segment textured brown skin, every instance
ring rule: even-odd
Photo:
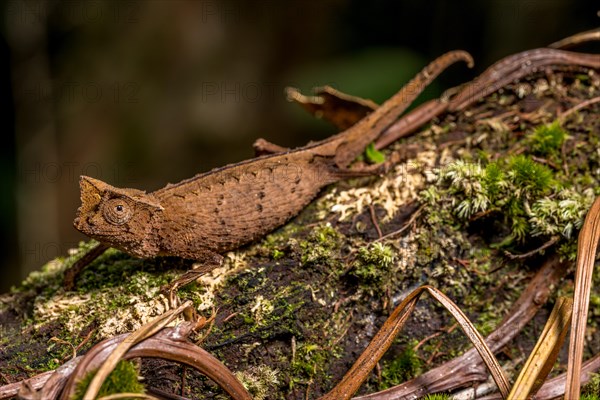
[[[80,182],[82,204],[73,223],[76,229],[108,246],[117,248],[138,257],[177,256],[217,265],[221,259],[220,253],[235,249],[260,237],[280,226],[298,213],[327,185],[347,177],[368,175],[382,172],[386,166],[357,170],[348,168],[349,164],[397,118],[435,77],[451,64],[461,60],[472,66],[472,57],[464,51],[454,51],[441,56],[430,64],[396,94],[376,110],[345,131],[319,142],[295,150],[260,157],[210,171],[150,193],[134,189],[119,189],[93,178],[82,176]]]

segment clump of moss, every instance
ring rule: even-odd
[[[434,394],[429,394],[423,397],[422,400],[450,400],[452,397],[449,395],[441,393],[438,393]]]
[[[590,381],[582,388],[581,395],[582,395],[581,400],[596,400],[600,399],[600,374],[591,374]]]
[[[586,214],[594,200],[594,193],[592,188],[583,191],[583,193],[579,193],[571,189],[564,189],[557,193],[556,197],[550,198],[546,197],[540,199],[533,204],[531,208],[531,215],[529,222],[531,223],[533,235],[554,235],[559,234],[568,239],[573,238],[573,233],[581,228]]]
[[[292,360],[291,366],[294,376],[290,382],[290,389],[292,389],[295,383],[307,383],[302,381],[301,381],[299,377],[304,377],[311,381],[316,376],[320,374],[324,374],[326,361],[330,358],[330,353],[317,344],[305,342],[300,344],[297,349]]]
[[[300,242],[301,256],[301,261],[303,265],[311,265],[315,264],[332,265],[333,261],[334,252],[339,246],[341,235],[329,224],[325,224],[319,226],[313,230],[307,239]]]
[[[528,236],[540,236],[548,238],[559,234],[563,240],[559,247],[572,238],[575,231],[581,227],[583,220],[593,201],[594,194],[593,189],[567,188],[568,183],[562,175],[556,174],[557,178],[550,168],[525,155],[519,155],[499,159],[485,165],[458,160],[450,164],[438,172],[438,182],[421,193],[421,198],[433,211],[448,207],[461,224],[468,223],[473,219],[484,217],[490,218],[508,233],[495,247],[507,247],[517,243],[524,243]]]
[[[381,390],[398,385],[420,374],[422,369],[422,362],[414,349],[416,343],[415,341],[411,341],[406,349],[396,358],[390,361],[384,361],[381,373],[380,391]]]
[[[378,284],[384,281],[388,276],[390,272],[390,268],[394,260],[394,253],[391,247],[378,243],[374,243],[368,246],[362,247],[358,250],[358,256],[355,264],[355,268],[350,273],[361,281],[370,284]]]
[[[548,193],[554,183],[553,176],[553,172],[547,167],[535,161],[529,157],[524,155],[520,155],[509,158],[506,163],[507,165],[507,175],[509,179],[509,186],[513,186],[517,191],[517,196],[527,198]]]
[[[539,155],[551,157],[556,157],[560,152],[561,147],[568,136],[561,126],[558,120],[550,124],[541,125],[534,129],[533,133],[527,137],[527,141],[531,146],[533,151]]]
[[[273,390],[273,389],[279,385],[278,376],[280,371],[273,369],[266,365],[261,365],[259,366],[252,366],[244,371],[239,371],[235,373],[236,376],[242,383],[255,400],[264,400]]]
[[[138,381],[138,372],[133,363],[122,359],[116,366],[103,383],[98,393],[98,398],[119,393],[145,393],[144,385]],[[75,394],[72,400],[78,400],[82,399],[90,383],[95,375],[96,371],[92,371],[85,376],[77,385]],[[128,398],[124,400],[133,399],[134,398]]]

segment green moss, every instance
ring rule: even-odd
[[[561,147],[568,136],[561,126],[559,121],[557,120],[553,122],[553,123],[539,126],[534,129],[533,133],[526,138],[526,142],[531,145],[533,152],[543,156],[554,157],[559,156]]]
[[[271,256],[273,260],[277,260],[283,257],[285,254],[284,252],[278,249],[273,249]]]
[[[581,395],[582,395],[581,399],[590,400],[596,400],[600,399],[600,374],[594,373],[596,374],[591,374],[590,381],[582,388]]]
[[[422,369],[422,362],[415,352],[414,348],[417,342],[412,340],[402,353],[394,359],[390,361],[384,361],[381,372],[380,390],[398,385],[420,374]]]
[[[475,325],[480,334],[485,337],[493,331],[499,324],[503,316],[497,313],[498,307],[495,305],[489,305],[478,317]]]
[[[568,239],[572,238],[575,232],[581,228],[584,219],[593,202],[595,197],[592,189],[585,190],[581,193],[570,189],[565,189],[560,191],[552,198],[547,197],[537,200],[532,206],[529,221],[532,226],[532,233],[534,236],[541,235],[561,235]]]
[[[583,394],[580,399],[583,400],[600,400],[600,394]]]
[[[98,398],[118,393],[145,393],[144,385],[138,381],[138,372],[135,366],[130,362],[125,360],[121,360],[103,383],[98,393]],[[94,371],[87,374],[77,385],[75,394],[72,399],[74,400],[78,400],[82,399],[88,387],[96,372]]]
[[[257,252],[259,254],[267,256],[274,260],[282,259],[286,255],[294,236],[299,232],[300,232],[305,228],[295,223],[291,222],[265,237],[260,243],[253,247]]]
[[[454,161],[439,172],[437,186],[421,192],[421,199],[429,206],[428,212],[435,214],[442,208],[450,207],[455,218],[464,224],[478,214],[492,213],[489,218],[498,222],[499,231],[509,231],[508,235],[491,246],[499,248],[512,246],[516,243],[523,243],[531,236],[542,236],[548,238],[559,234],[568,241],[581,226],[584,218],[594,199],[593,188],[565,188],[569,183],[564,175],[555,175],[548,167],[537,162],[525,154],[499,159],[484,166],[479,163],[471,163],[461,160]],[[444,223],[452,224],[446,217]]]
[[[358,252],[358,256],[351,274],[359,279],[361,282],[369,284],[380,284],[385,280],[390,278],[390,267],[394,260],[394,253],[392,248],[381,243],[374,243],[368,246],[359,248]]]
[[[521,195],[528,194],[535,195],[547,193],[550,189],[554,182],[552,171],[546,166],[536,162],[529,157],[524,155],[519,155],[508,158],[508,174],[514,181],[515,186],[521,190],[517,193]]]
[[[326,362],[330,357],[329,352],[325,350],[320,346],[318,344],[305,342],[298,345],[296,352],[292,360],[291,366],[294,377],[290,382],[290,389],[292,389],[295,383],[306,383],[307,380],[311,381],[315,376],[325,374],[324,369]]]
[[[339,248],[341,236],[330,224],[325,224],[319,226],[314,229],[306,240],[300,241],[301,257],[301,261],[303,265],[323,264],[324,265],[332,266],[334,263],[335,250]]]
[[[249,392],[254,400],[263,400],[267,398],[279,384],[278,377],[280,371],[273,369],[266,365],[261,365],[259,366],[252,366],[244,371],[239,371],[235,373],[236,376],[242,383]]]
[[[437,394],[429,394],[423,397],[422,400],[449,400],[453,398],[449,395],[440,393],[435,393]]]

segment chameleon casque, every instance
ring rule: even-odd
[[[206,265],[199,271],[193,270],[176,280],[177,284],[189,283],[201,273],[222,263],[222,253],[235,249],[272,231],[300,212],[319,192],[324,186],[345,178],[381,173],[395,161],[393,157],[384,164],[352,169],[348,166],[372,142],[393,123],[432,80],[450,65],[458,61],[465,61],[471,67],[473,62],[470,55],[463,51],[452,51],[441,56],[428,65],[397,93],[374,111],[344,131],[321,141],[290,151],[266,155],[209,171],[150,193],[135,189],[120,189],[86,175],[80,178],[81,203],[74,221],[75,228],[100,242],[100,253],[110,246],[137,257],[176,256],[196,260]]]

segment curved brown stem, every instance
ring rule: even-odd
[[[518,53],[507,57],[497,62],[491,66],[471,82],[466,84],[449,102],[442,99],[434,99],[422,104],[398,120],[377,139],[375,146],[378,149],[384,148],[401,138],[409,135],[425,123],[447,111],[458,111],[464,109],[488,95],[500,89],[510,83],[537,71],[542,67],[550,65],[575,65],[593,68],[600,68],[600,56],[592,54],[578,53],[546,48],[541,48]]]
[[[595,29],[578,33],[548,45],[548,47],[558,49],[564,49],[573,47],[586,42],[592,41],[596,41],[600,40],[600,27]]]
[[[465,315],[450,299],[437,289],[430,286],[421,286],[409,294],[395,309],[361,355],[336,387],[320,399],[325,400],[332,400],[349,399],[358,389],[367,378],[372,370],[390,346],[414,309],[422,293],[427,292],[445,307],[457,321],[483,360],[505,398],[509,392],[509,383],[496,359],[482,337]]]
[[[481,358],[477,356],[475,349],[470,349],[462,355],[419,376],[398,386],[375,393],[355,398],[372,400],[418,398],[430,393],[446,391],[462,387],[474,382],[481,382],[486,380],[488,375]],[[567,264],[560,261],[558,256],[554,255],[547,259],[496,330],[486,338],[486,343],[493,352],[497,352],[514,338],[535,315],[541,306],[546,302],[554,287],[567,272]]]
[[[182,324],[174,328],[166,328],[154,336],[139,343],[128,350],[122,359],[128,359],[140,357],[154,357],[182,363],[194,368],[214,381],[221,387],[233,398],[237,400],[252,400],[251,396],[244,387],[228,368],[208,352],[190,342],[185,339],[189,328],[188,324]],[[67,388],[74,388],[74,382],[78,381],[89,372],[97,369],[119,344],[128,339],[129,334],[123,334],[104,341],[93,347],[80,362],[71,375],[67,384]],[[61,398],[68,399],[74,391],[65,389]]]
[[[574,65],[592,68],[600,68],[600,56],[595,54],[586,54],[548,48],[540,48],[529,50],[509,56],[492,65],[473,81],[465,86],[450,102],[448,111],[460,111],[484,97],[498,90],[511,82],[518,80],[539,70],[543,67],[551,65]]]

